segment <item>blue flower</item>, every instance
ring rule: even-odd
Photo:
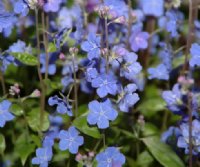
[[[100,40],[101,40],[100,36],[96,36],[95,34],[91,33],[88,36],[87,41],[84,41],[81,45],[82,50],[86,51],[87,53],[88,51],[88,59],[93,60],[91,59],[97,58],[99,57],[101,52],[100,49]]]
[[[190,51],[191,57],[190,62],[189,63],[191,67],[200,66],[200,45],[196,43],[192,44]]]
[[[123,66],[122,67],[120,72],[120,76],[124,76],[126,78],[130,80],[132,80],[135,75],[139,74],[139,73],[142,69],[142,67],[139,62],[137,62],[138,57],[135,53],[131,52],[123,56],[124,62]]]
[[[56,72],[56,66],[55,62],[57,58],[57,53],[50,53],[49,55],[48,70],[48,74],[50,75],[54,75]],[[41,73],[45,73],[46,71],[46,54],[41,54],[40,57],[40,63],[42,64],[41,69]]]
[[[29,10],[28,5],[22,0],[18,0],[18,1],[14,3],[14,12],[17,14],[21,14],[22,16],[26,16],[28,14]]]
[[[129,41],[131,45],[131,49],[135,52],[136,52],[141,49],[146,49],[148,46],[148,42],[149,34],[146,32],[137,31],[133,31],[129,39]]]
[[[141,3],[142,9],[145,15],[148,15],[158,17],[162,16],[164,11],[164,0],[141,0]]]
[[[162,141],[168,144],[175,144],[172,142],[177,142],[176,138],[177,140],[177,136],[178,137],[181,135],[180,130],[179,128],[171,126],[169,129],[162,134],[161,139]]]
[[[127,85],[123,91],[122,90],[121,96],[119,100],[119,104],[118,105],[120,110],[124,112],[128,112],[130,107],[132,107],[135,103],[139,101],[139,97],[137,93],[133,93],[136,91],[137,87],[135,84],[130,84],[128,85]]]
[[[109,99],[108,99],[103,102],[99,102],[95,100],[91,102],[90,102],[88,106],[90,111],[87,117],[87,120],[90,125],[94,125],[97,124],[97,125],[100,129],[104,129],[108,127],[109,127],[109,120],[112,121],[114,121],[118,115],[117,111],[113,108],[112,104]]]
[[[179,106],[181,106],[183,104],[182,100],[182,96],[179,86],[180,86],[179,84],[175,84],[172,90],[173,91],[165,91],[162,93],[162,97],[165,101],[167,104],[167,106],[172,112],[177,113],[178,113],[180,109]]]
[[[62,0],[47,0],[47,1],[44,5],[43,7],[45,12],[58,12],[58,11],[60,7],[61,2],[62,4]]]
[[[36,151],[36,157],[32,159],[32,164],[36,164],[41,166],[39,167],[48,167],[48,163],[52,158],[53,153],[52,152],[52,148],[50,147],[46,147],[42,148],[38,148]]]
[[[10,13],[9,13],[5,11],[1,12],[3,11],[0,11],[0,33],[5,29],[9,28],[13,26],[15,22],[15,19],[14,14]]]
[[[11,105],[11,102],[7,101],[9,100],[5,100],[1,102],[0,105],[0,127],[4,127],[6,122],[9,121],[10,121],[14,119],[14,116],[10,113],[9,109]]]
[[[114,147],[109,147],[103,152],[99,153],[96,157],[96,159],[98,163],[97,167],[114,167],[115,165],[122,166],[125,162],[125,156],[121,153],[120,153],[118,149]]]
[[[200,124],[199,120],[196,119],[192,121],[192,140],[191,138],[193,150],[193,154],[196,155],[200,152]],[[183,148],[185,149],[185,153],[188,154],[189,152],[189,124],[187,123],[183,123],[180,125],[181,135],[178,139],[177,145],[179,148]]]
[[[164,64],[161,64],[156,67],[154,68],[149,68],[148,70],[149,76],[148,78],[150,79],[154,79],[167,80],[169,79],[169,72],[167,68]]]
[[[15,64],[15,58],[13,56],[7,55],[1,55],[0,53],[0,70],[3,72],[5,72],[8,66],[13,63]]]
[[[29,47],[26,46],[25,42],[24,42],[20,40],[16,41],[18,42],[12,44],[9,48],[8,51],[12,53],[12,52],[15,53],[31,53],[32,51],[31,47],[27,46]]]
[[[117,94],[117,81],[113,75],[109,74],[102,74],[100,75],[94,79],[93,79],[91,83],[92,83],[92,87],[97,88],[97,94],[102,98],[108,95],[108,94],[115,95]]]
[[[73,126],[69,128],[68,131],[62,130],[60,131],[59,136],[60,141],[59,143],[59,147],[61,151],[66,150],[68,149],[70,153],[75,154],[79,151],[78,150],[79,146],[83,145],[84,141],[84,138],[81,136],[79,136],[79,132],[77,131],[75,127],[74,128]]]
[[[48,102],[50,106],[57,105],[56,110],[58,113],[62,114],[66,114],[66,113],[70,116],[74,115],[72,113],[71,107],[72,108],[67,101],[60,98],[56,95],[54,96],[49,98]]]

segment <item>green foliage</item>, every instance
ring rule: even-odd
[[[36,57],[31,55],[27,53],[11,53],[12,57],[13,56],[22,63],[26,65],[35,66],[39,63],[37,58]]]
[[[152,137],[147,137],[142,139],[142,140],[145,144],[151,153],[157,161],[165,167],[184,167],[184,165],[180,158],[173,152],[169,146],[162,142],[161,142],[159,137],[157,136],[150,136]]]
[[[21,106],[15,103],[13,103],[10,109],[10,110],[14,115],[19,116],[23,115],[23,111],[24,112]]]
[[[38,108],[33,108],[28,114],[27,119],[29,127],[34,131],[38,132],[40,129],[40,109]],[[42,125],[42,131],[46,131],[49,127],[50,123],[49,122],[48,115],[49,115],[45,110],[44,113],[44,117]]]
[[[0,135],[0,154],[3,154],[5,150],[6,146],[6,144],[4,136],[1,134]]]

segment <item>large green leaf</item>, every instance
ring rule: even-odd
[[[1,133],[0,135],[0,154],[3,154],[5,150],[6,146],[5,139],[3,135]]]
[[[30,141],[28,136],[25,135],[27,134],[23,134],[17,139],[16,144],[15,151],[20,158],[21,160],[22,165],[24,166],[29,155],[35,151],[35,145]]]
[[[42,126],[42,129],[40,129],[40,108],[35,108],[30,111],[32,112],[29,112],[27,119],[29,126],[31,129],[37,132],[40,130],[45,131],[49,128],[50,123],[49,122],[48,115],[49,115],[45,110],[44,113],[44,118]]]
[[[165,167],[184,167],[184,165],[180,158],[176,155],[174,151],[172,151],[170,147],[164,143],[159,140],[161,139],[157,136],[155,136],[151,137],[143,138],[142,140],[148,148],[157,161]]]
[[[100,138],[101,136],[99,130],[98,131],[97,127],[89,127],[87,123],[87,117],[85,116],[81,116],[77,118],[73,121],[73,125],[83,133],[89,136],[96,138]]]
[[[16,58],[18,60],[24,64],[32,66],[34,66],[38,64],[38,59],[34,56],[31,55],[27,53],[9,53]]]
[[[145,151],[140,154],[139,155],[137,159],[137,166],[142,167],[146,167],[150,166],[150,165],[153,161],[154,160],[152,156],[148,151]]]
[[[10,109],[11,112],[17,116],[21,116],[23,114],[23,110],[22,107],[15,103],[13,103]]]

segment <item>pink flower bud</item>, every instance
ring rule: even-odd
[[[30,96],[33,97],[40,97],[41,96],[41,92],[37,89],[35,90],[34,90]]]
[[[83,157],[80,153],[78,153],[75,158],[75,160],[79,162],[80,161],[82,161]]]
[[[61,60],[65,60],[65,55],[62,53],[60,53],[59,58]]]

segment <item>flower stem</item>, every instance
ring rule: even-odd
[[[108,20],[106,16],[105,21],[105,35],[106,47],[107,51],[106,56],[106,71],[108,74],[109,66],[109,49],[108,36]]]
[[[78,113],[78,91],[77,82],[77,78],[75,64],[75,54],[72,55],[73,59],[72,61],[73,65],[73,69],[74,83],[74,100],[75,102],[74,101],[75,105],[75,117],[77,117]]]
[[[47,28],[48,26],[44,24],[48,24],[48,16],[45,17],[45,13],[43,11],[42,13],[42,27],[44,31],[43,32],[43,41],[45,52],[45,80],[48,79],[48,75],[49,61],[48,45],[48,40],[46,32],[47,31],[49,30]]]
[[[130,45],[129,40],[131,33],[131,24],[132,26],[131,21],[132,23],[131,18],[131,12],[132,4],[131,0],[128,0],[128,28],[127,41],[127,47],[129,51],[130,49]]]
[[[3,95],[6,95],[6,90],[5,81],[4,77],[3,72],[0,71],[0,75],[1,83],[2,87]]]
[[[46,93],[45,88],[45,83],[44,85],[42,74],[40,72],[40,43],[39,30],[39,26],[38,11],[39,10],[35,9],[36,26],[36,30],[37,46],[37,57],[38,61],[37,70],[40,83],[41,90],[40,105],[40,131],[42,131],[44,117],[45,103],[45,93],[46,95],[45,91]]]
[[[189,116],[189,167],[192,167],[193,165],[193,159],[192,161],[193,157],[192,150],[193,150],[192,141],[192,115],[191,104],[192,100],[190,95],[188,95],[188,100],[189,98],[188,103],[188,108],[189,112],[188,110]]]

